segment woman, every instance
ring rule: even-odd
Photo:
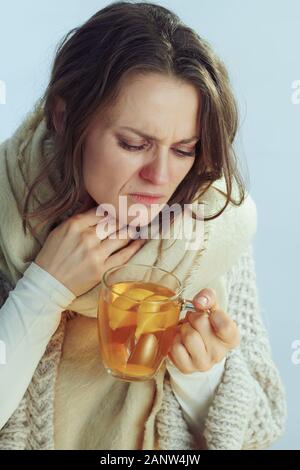
[[[96,13],[84,25],[71,31],[63,41],[56,55],[49,85],[43,97],[12,137],[1,145],[1,212],[7,219],[1,226],[2,309],[1,314],[2,339],[7,345],[7,364],[2,367],[0,447],[8,449],[238,449],[267,447],[282,434],[285,416],[285,401],[282,385],[270,353],[268,339],[259,315],[251,242],[256,229],[255,204],[245,190],[232,146],[237,129],[237,110],[225,67],[207,43],[166,8],[150,3],[115,2]],[[96,320],[98,295],[102,276],[106,269],[127,262],[162,266],[182,279],[185,297],[192,298],[197,312],[189,313],[180,326],[166,362],[153,380],[140,383],[119,381],[106,373],[99,358]],[[107,238],[116,230],[111,228],[99,242],[96,228],[106,220],[96,213],[97,206],[114,208],[121,229],[124,212],[120,211],[121,196],[127,200],[126,228],[146,227],[157,219],[165,205],[205,203],[204,241],[200,249],[187,251],[179,238],[171,246],[162,238],[132,241],[128,238]],[[147,203],[142,220],[131,219],[130,208],[137,201]],[[133,193],[155,194],[156,199],[146,199]],[[174,231],[178,220],[173,216],[171,220]]]

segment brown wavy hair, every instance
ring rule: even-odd
[[[191,169],[176,189],[168,203],[177,203],[183,208],[185,204],[191,204],[196,198],[200,198],[215,181],[224,176],[226,183],[226,193],[222,193],[226,200],[223,208],[218,213],[204,219],[209,220],[220,216],[230,202],[237,206],[241,205],[245,197],[245,186],[238,168],[238,162],[233,146],[238,126],[238,111],[226,68],[209,44],[192,29],[183,23],[175,13],[162,6],[149,2],[115,1],[97,12],[82,25],[69,31],[58,45],[52,68],[50,81],[42,98],[47,128],[55,141],[55,151],[52,158],[32,183],[25,199],[23,210],[23,227],[26,234],[26,224],[32,216],[49,221],[55,221],[79,201],[83,190],[82,163],[82,151],[89,125],[95,115],[113,105],[122,89],[123,80],[130,74],[154,72],[173,77],[193,85],[200,91],[202,100],[199,139],[196,149],[196,158]],[[29,201],[38,185],[47,177],[52,166],[62,169],[62,180],[55,197],[29,212]],[[61,136],[57,133],[54,123],[54,110],[57,96],[66,102],[65,128]],[[232,199],[233,180],[238,184],[239,200]]]

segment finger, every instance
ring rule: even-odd
[[[97,223],[98,224],[89,228],[96,231],[95,232],[99,242],[106,239],[110,236],[110,239],[116,239],[118,238],[124,240],[129,238],[128,233],[126,233],[126,227],[122,228],[122,230],[118,230],[117,227],[117,221],[111,218],[107,217],[101,220]]]
[[[188,325],[196,331],[201,338],[203,343],[205,352],[210,355],[210,349],[209,347],[212,342],[214,335],[214,331],[210,323],[209,319],[209,315],[201,313],[202,314],[198,314],[192,311],[189,311],[186,316],[187,322],[182,328],[183,334],[189,332],[187,325]]]
[[[187,316],[187,320],[194,329],[201,337],[205,347],[206,354],[202,359],[201,363],[195,359],[195,365],[197,362],[197,368],[205,369],[208,361],[210,364],[218,362],[223,358],[226,353],[228,349],[228,345],[223,342],[216,334],[210,322],[210,315],[204,314],[205,313],[197,314],[193,312],[188,312]]]
[[[87,245],[88,249],[92,249],[96,248],[101,245],[99,243],[112,234],[115,230],[115,225],[107,221],[103,220],[96,225],[91,226],[82,231],[78,234],[80,241]]]
[[[213,311],[209,317],[210,322],[214,330],[216,335],[225,343],[231,347],[234,347],[238,345],[240,340],[239,333],[236,323],[223,311],[218,309]]]
[[[211,310],[217,309],[219,308],[217,300],[217,295],[215,290],[211,288],[204,288],[200,290],[200,292],[195,295],[193,299],[193,303],[197,309],[202,310],[213,309]]]
[[[99,206],[95,206],[82,213],[77,214],[71,217],[70,216],[69,222],[70,221],[75,224],[79,231],[81,231],[88,227],[96,225],[98,223],[106,218],[112,218],[112,216],[107,216],[107,217],[101,212],[97,211],[97,210]]]
[[[201,368],[207,360],[208,356],[207,349],[204,341],[201,335],[190,323],[187,323],[182,326],[181,331],[181,336],[183,345],[184,345],[191,357],[194,367]]]
[[[179,334],[175,337],[175,338],[171,348],[168,354],[172,360],[174,364],[178,369],[186,372],[186,373],[194,371],[194,367],[192,361],[192,360],[187,350],[183,344],[181,342],[181,338]]]
[[[203,312],[199,313],[192,311],[188,311],[186,315],[186,324],[190,325],[199,333],[204,337],[209,335],[210,334],[214,334],[214,331],[209,319],[209,314]]]
[[[110,227],[112,228],[108,227],[108,231],[109,235],[101,242],[101,252],[103,249],[107,256],[111,255],[114,252],[122,248],[132,244],[131,231],[127,226],[122,228],[122,229],[115,232],[114,230],[114,226]],[[140,241],[145,242],[147,239],[136,239]],[[138,244],[134,246],[139,246]]]
[[[126,263],[137,251],[139,251],[146,242],[146,240],[142,240],[140,239],[138,240],[132,241],[129,245],[113,254],[109,254],[107,257],[107,269],[108,269],[117,265]]]

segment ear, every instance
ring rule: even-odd
[[[55,99],[54,111],[53,118],[53,123],[57,133],[60,135],[62,135],[64,131],[65,122],[66,114],[66,106],[65,102],[61,97],[57,96]]]

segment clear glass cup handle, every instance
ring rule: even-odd
[[[192,311],[197,312],[197,310],[194,305],[192,301],[193,300],[182,298],[181,307],[181,311],[185,311],[192,310]],[[179,325],[186,322],[186,314],[182,319],[178,321],[178,325]],[[206,309],[203,311],[211,315],[211,309],[209,308],[207,309]]]

